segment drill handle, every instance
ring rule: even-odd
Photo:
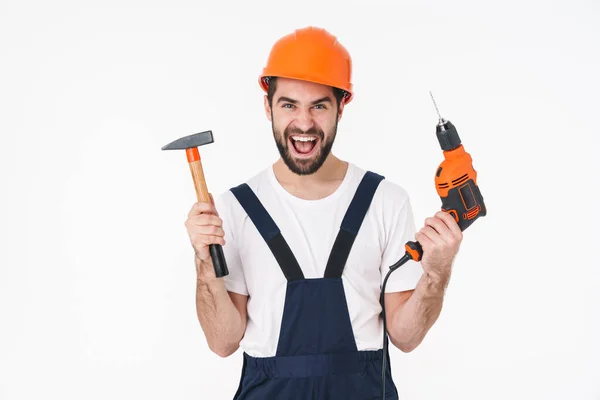
[[[446,197],[441,197],[442,203],[442,210],[453,216],[462,232],[467,229],[477,218],[485,216],[487,212],[483,197],[479,188],[473,179],[468,179],[467,181],[449,190]]]

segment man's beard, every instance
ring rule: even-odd
[[[320,129],[314,128],[304,131],[297,128],[287,128],[282,135],[272,126],[275,141],[281,157],[289,169],[293,172],[299,175],[309,175],[315,173],[323,164],[331,151],[335,139],[337,128],[337,121],[334,127],[326,142],[324,132]],[[310,159],[296,159],[292,154],[289,148],[290,138],[291,135],[302,135],[300,134],[312,135],[318,137],[319,148],[314,150],[316,155]]]

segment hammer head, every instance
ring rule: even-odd
[[[190,135],[180,138],[162,147],[162,150],[188,149],[201,146],[207,144],[214,143],[212,131],[208,130],[203,132]]]

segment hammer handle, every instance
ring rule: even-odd
[[[199,154],[197,148],[186,149],[188,161],[194,184],[198,201],[201,202],[211,202]],[[215,272],[217,278],[227,276],[229,273],[221,244],[210,244],[209,248]]]

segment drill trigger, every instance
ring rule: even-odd
[[[457,213],[456,210],[447,210],[442,208],[442,211],[446,212],[453,216],[456,222],[459,223],[459,218]]]

